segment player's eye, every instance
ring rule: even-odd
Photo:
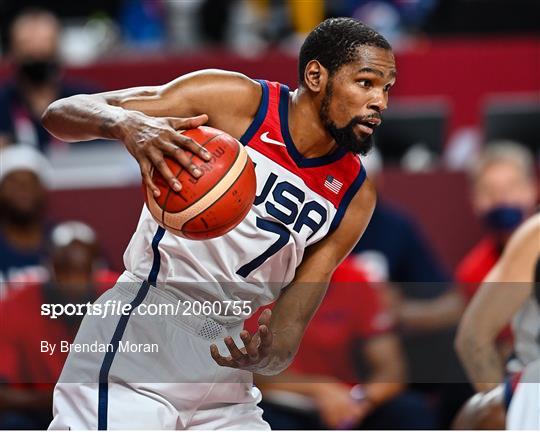
[[[365,88],[371,88],[373,85],[372,81],[368,79],[362,79],[358,81],[357,81],[359,85]]]

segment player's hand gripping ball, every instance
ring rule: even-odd
[[[221,236],[234,228],[245,218],[253,203],[256,192],[256,178],[253,164],[242,144],[237,140],[221,130],[204,126],[182,132],[210,151],[211,157],[210,161],[205,161],[196,155],[192,155],[192,161],[204,174],[196,179],[176,161],[166,156],[165,160],[169,168],[182,185],[180,192],[175,192],[155,168],[152,172],[152,180],[160,190],[160,196],[156,198],[147,186],[143,184],[146,204],[157,223],[169,231],[179,236],[195,240],[202,240]]]

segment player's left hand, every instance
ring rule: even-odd
[[[265,309],[260,316],[258,320],[259,325],[257,331],[252,335],[248,330],[241,330],[240,337],[244,343],[244,347],[238,348],[232,337],[228,336],[223,340],[229,351],[230,356],[224,358],[220,353],[218,348],[214,343],[210,347],[210,352],[213,359],[218,365],[228,367],[247,370],[257,372],[267,366],[270,360],[270,355],[273,339],[273,335],[269,328],[271,313],[271,309]]]

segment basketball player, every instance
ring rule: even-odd
[[[114,288],[97,302],[116,299],[138,306],[147,303],[164,303],[175,300],[224,302],[230,300],[249,301],[253,310],[278,298],[274,309],[263,311],[255,334],[242,330],[243,317],[224,316],[156,317],[126,316],[83,322],[77,340],[100,340],[117,347],[121,341],[150,341],[160,344],[160,355],[131,357],[114,349],[104,355],[71,353],[55,391],[53,428],[267,429],[257,405],[261,395],[252,385],[251,372],[273,375],[289,366],[307,325],[323,297],[332,272],[356,244],[372,214],[376,195],[358,158],[371,148],[371,134],[381,121],[396,74],[394,58],[389,43],[372,29],[353,19],[339,18],[324,21],[307,36],[299,55],[299,88],[293,92],[277,82],[255,81],[239,73],[216,70],[193,72],[162,86],[134,88],[92,95],[78,95],[52,103],[42,119],[46,128],[64,142],[104,138],[121,140],[139,163],[145,184],[158,196],[159,192],[151,177],[152,167],[156,168],[177,192],[183,188],[164,163],[164,155],[174,158],[196,178],[202,174],[190,159],[192,153],[208,160],[206,150],[177,131],[205,124],[221,129],[240,140],[256,165],[257,194],[253,207],[243,222],[225,236],[205,241],[190,241],[175,236],[158,226],[145,207],[124,257],[126,270]],[[162,384],[139,382],[128,375],[134,371],[162,373]]]
[[[540,214],[536,214],[524,223],[511,238],[500,260],[488,275],[467,309],[461,322],[456,341],[457,350],[473,384],[480,393],[472,398],[465,407],[458,420],[460,428],[473,428],[482,425],[490,429],[497,428],[504,419],[504,406],[510,405],[506,423],[508,429],[540,429],[540,383]],[[495,340],[500,330],[512,321],[515,357],[507,363],[508,379],[504,379],[505,372],[495,347]],[[512,415],[512,411],[525,412],[529,415]],[[518,397],[510,403],[514,389]]]

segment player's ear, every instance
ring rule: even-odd
[[[312,91],[318,93],[322,91],[325,87],[328,80],[328,73],[327,69],[316,60],[310,60],[306,66],[304,73],[304,79],[306,87]]]

